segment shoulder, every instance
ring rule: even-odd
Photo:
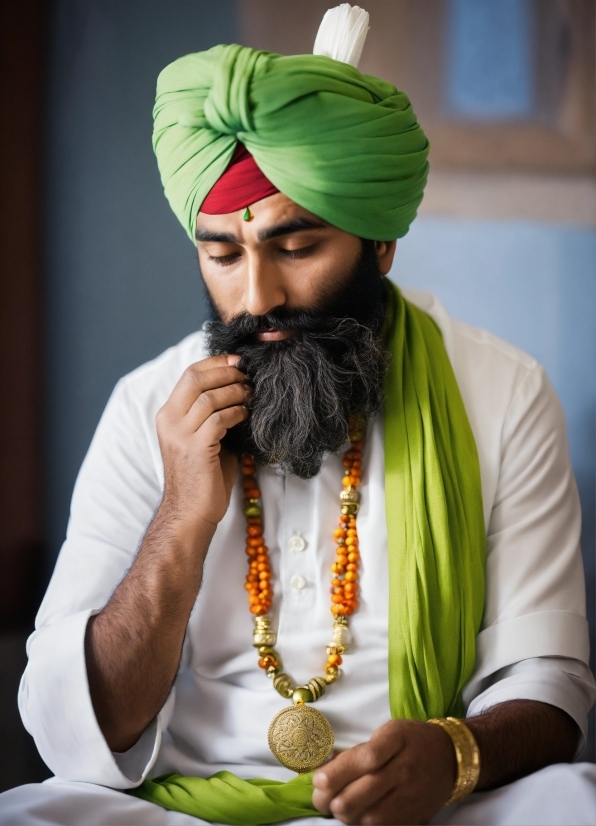
[[[430,315],[439,327],[451,363],[467,410],[471,420],[476,418],[475,413],[478,409],[484,416],[489,409],[493,416],[500,414],[504,417],[511,401],[517,395],[531,395],[548,384],[541,366],[532,356],[488,331],[468,325],[451,317],[439,299],[428,293],[406,289],[401,291],[406,299]]]
[[[430,315],[441,331],[447,352],[452,365],[476,442],[481,468],[485,517],[488,522],[504,460],[513,435],[525,422],[531,432],[526,431],[528,444],[540,440],[546,431],[554,427],[561,431],[562,415],[557,398],[540,364],[530,355],[486,330],[479,329],[452,318],[438,299],[430,294],[406,289],[401,291],[405,298]]]

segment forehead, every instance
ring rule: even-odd
[[[245,209],[241,209],[231,213],[218,215],[209,215],[199,211],[197,218],[197,229],[201,229],[216,233],[228,233],[234,235],[241,241],[248,241],[257,240],[258,234],[264,230],[300,218],[309,219],[330,228],[329,224],[303,208],[282,193],[276,193],[250,205],[250,211],[254,217],[248,221],[243,220]]]

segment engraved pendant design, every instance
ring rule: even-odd
[[[299,773],[304,773],[314,770],[324,763],[332,753],[334,745],[334,735],[331,725],[325,716],[309,705],[300,703],[283,709],[273,718],[268,731],[268,741],[270,749],[278,761],[286,767]]]

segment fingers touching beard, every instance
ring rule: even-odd
[[[362,256],[338,292],[326,299],[319,309],[286,310],[282,308],[259,318],[245,313],[226,324],[216,317],[208,324],[207,343],[210,354],[235,353],[241,356],[239,367],[251,378],[254,390],[250,403],[250,416],[247,422],[230,430],[223,443],[235,452],[250,451],[261,464],[278,464],[282,470],[309,479],[319,471],[325,452],[338,452],[347,440],[349,415],[359,413],[368,416],[380,409],[387,356],[379,337],[385,307],[383,279],[379,272],[372,242],[363,242]],[[254,331],[271,328],[297,330],[298,337],[276,342],[263,342],[253,339]]]

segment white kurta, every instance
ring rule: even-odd
[[[162,499],[163,469],[155,428],[155,415],[187,365],[205,357],[203,333],[196,333],[123,379],[114,389],[76,483],[68,534],[28,645],[29,661],[19,695],[21,714],[45,762],[62,780],[17,789],[0,796],[0,823],[80,823],[65,819],[70,798],[75,812],[97,804],[89,799],[105,800],[105,814],[84,823],[197,823],[101,787],[127,789],[168,770],[203,777],[225,768],[243,777],[289,778],[292,774],[277,764],[267,747],[267,729],[272,716],[285,705],[257,665],[251,642],[252,624],[243,589],[246,566],[241,489],[236,485],[228,512],[215,533],[207,559],[203,584],[189,621],[179,673],[164,708],[129,753],[112,754],[97,725],[88,689],[84,655],[86,620],[103,607],[130,566],[146,528]],[[478,638],[476,669],[464,692],[468,716],[505,700],[524,698],[550,703],[570,713],[585,737],[587,712],[594,698],[594,681],[589,671],[584,582],[579,546],[580,516],[560,405],[540,366],[527,355],[491,335],[452,320],[437,300],[427,294],[403,292],[432,315],[441,329],[478,446],[488,544],[486,610]],[[333,621],[329,612],[329,567],[335,556],[333,529],[337,523],[342,472],[341,456],[327,456],[319,475],[307,481],[269,469],[258,472],[264,503],[265,537],[271,556],[276,596],[273,607],[283,668],[300,684],[321,671]],[[333,724],[337,747],[343,750],[369,738],[372,732],[390,718],[387,669],[388,611],[383,432],[381,416],[369,424],[363,460],[362,504],[358,522],[362,558],[360,607],[350,622],[355,642],[342,667],[343,676],[316,705]],[[460,810],[480,799],[491,801],[496,792],[473,796]],[[539,780],[542,772],[507,789]],[[51,819],[52,805],[63,812]]]

